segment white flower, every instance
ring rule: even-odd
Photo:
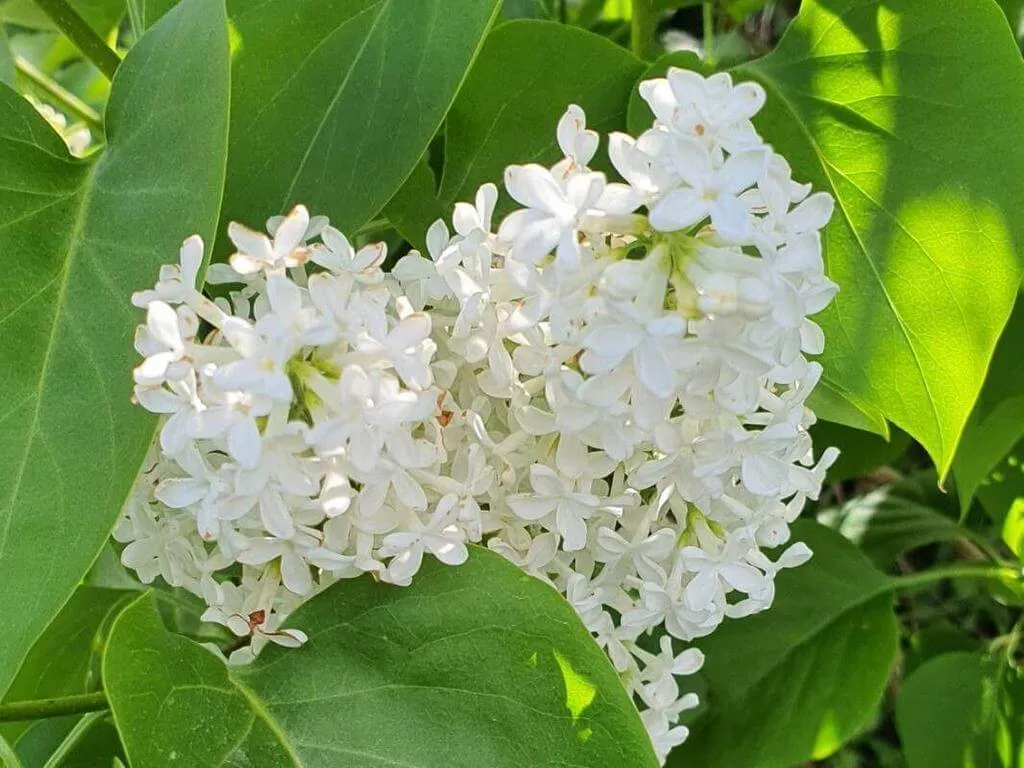
[[[535,464],[530,467],[530,484],[533,492],[513,495],[507,498],[506,502],[515,514],[524,520],[539,523],[548,530],[556,531],[563,537],[563,548],[567,551],[579,550],[585,546],[587,537],[586,521],[598,508],[600,501],[595,494],[576,491],[552,470],[541,464]]]
[[[740,196],[759,176],[766,160],[764,150],[752,150],[728,157],[720,167],[716,167],[712,155],[697,142],[679,138],[672,146],[670,153],[672,164],[684,185],[670,191],[653,206],[650,213],[651,224],[656,230],[670,232],[694,226],[709,217],[718,235],[730,243],[745,244],[752,238],[754,223],[753,215]]]
[[[298,205],[277,226],[272,240],[265,235],[251,230],[235,222],[230,223],[228,229],[229,238],[238,250],[229,259],[230,266],[240,275],[245,276],[262,271],[268,275],[282,273],[285,268],[297,267],[308,261],[310,254],[305,245],[305,237],[310,224],[309,214],[304,206]]]
[[[421,565],[424,552],[429,552],[442,562],[449,565],[458,565],[466,561],[469,554],[464,542],[465,535],[453,522],[453,511],[458,500],[455,495],[447,495],[438,502],[433,512],[426,522],[414,522],[409,531],[388,534],[383,540],[384,553],[393,555],[386,572],[388,581],[398,584],[409,584]]]
[[[469,557],[468,542],[479,542],[562,592],[619,673],[662,759],[688,735],[679,719],[698,701],[679,678],[697,671],[704,657],[687,644],[730,621],[770,608],[779,572],[811,557],[789,528],[809,499],[816,499],[836,450],[814,454],[808,430],[816,420],[807,403],[821,377],[821,366],[806,359],[827,343],[811,316],[825,308],[838,288],[825,276],[820,233],[832,213],[832,198],[794,181],[788,163],[760,140],[750,120],[766,99],[760,86],[671,68],[666,76],[640,85],[656,119],[639,137],[609,136],[608,156],[626,183],[611,183],[591,169],[600,139],[574,104],[553,127],[564,158],[550,169],[534,164],[508,167],[505,188],[518,207],[493,228],[498,189],[489,183],[425,233],[429,258],[410,252],[386,275],[384,243],[360,246],[300,206],[266,224],[270,237],[234,224],[228,230],[238,252],[210,270],[210,280],[233,287],[214,300],[200,293],[202,241],[191,237],[152,289],[132,297],[148,314],[136,337],[135,399],[162,418],[160,436],[116,529],[123,560],[147,583],[159,576],[200,596],[209,607],[203,619],[223,624],[249,644],[231,653],[231,664],[248,662],[269,642],[295,648],[306,637],[287,623],[292,610],[338,579],[366,576],[398,585],[411,584],[427,555],[456,568]],[[651,632],[661,636],[658,654],[641,647]],[[774,561],[761,550],[789,544]]]
[[[164,302],[154,300],[149,303],[147,310],[147,322],[136,335],[136,349],[147,357],[144,362],[134,369],[135,383],[145,386],[156,386],[164,382],[184,379],[191,368],[186,360],[186,339],[190,338],[198,327],[198,319],[186,308],[176,311]]]
[[[510,166],[505,172],[505,187],[514,199],[527,207],[508,216],[499,227],[498,236],[501,240],[512,243],[510,257],[529,263],[534,263],[556,250],[556,264],[567,270],[577,268],[581,258],[577,232],[583,215],[597,205],[605,186],[605,177],[599,173],[579,173],[570,177],[563,187],[547,168],[534,164],[523,166]]]

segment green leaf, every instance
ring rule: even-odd
[[[996,348],[984,385],[966,426],[952,466],[962,510],[967,510],[982,481],[1013,448],[1024,435],[1024,355],[1020,354],[1024,346],[1024,301],[1018,301]]]
[[[880,568],[889,568],[898,556],[913,549],[932,543],[974,537],[973,532],[957,524],[955,520],[928,506],[902,496],[897,488],[883,487],[851,500],[838,509],[823,510],[818,516],[819,521],[838,531],[855,544]]]
[[[768,91],[768,103],[756,122],[764,137],[791,162],[796,177],[835,194],[837,210],[824,236],[827,272],[842,288],[833,305],[818,317],[828,339],[821,362],[829,379],[875,408],[918,440],[931,453],[942,481],[948,471],[1000,333],[1007,320],[1020,283],[1024,222],[1024,186],[1006,182],[1007,169],[1024,168],[1024,145],[1013,127],[1024,122],[1024,71],[1016,45],[998,8],[989,0],[807,0],[776,50],[769,56],[738,68],[735,74],[761,82]]]
[[[107,718],[92,724],[70,751],[59,763],[60,768],[111,768],[114,759],[124,756],[115,726]],[[79,721],[82,716],[69,716],[35,721],[18,742],[16,750],[24,768],[42,768]]]
[[[132,595],[122,591],[80,586],[32,647],[3,700],[4,703],[59,697],[90,692],[100,688],[98,656],[105,633],[113,617]],[[0,734],[13,741],[28,728],[29,723],[9,723],[0,728]]]
[[[925,663],[906,680],[896,702],[896,721],[908,768],[1015,768],[1020,765],[1020,752],[1024,739],[1024,682],[1019,671],[972,653],[959,652],[941,655]]]
[[[1024,561],[1024,498],[1018,498],[1009,509],[1001,531],[1002,539],[1013,553]]]
[[[979,484],[976,493],[977,498],[982,508],[990,519],[1001,527],[1004,523],[1010,509],[1018,498],[1024,498],[1024,438],[1009,451],[1008,455],[995,466]]]
[[[391,222],[412,247],[424,252],[426,248],[426,232],[429,225],[438,219],[450,219],[451,213],[447,206],[437,198],[437,179],[425,155],[417,164],[410,176],[387,205],[385,214]]]
[[[1015,34],[1019,26],[1024,8],[1024,0],[995,0],[1004,13],[1013,33]]]
[[[920,630],[914,633],[908,638],[902,661],[902,673],[904,680],[914,673],[916,669],[937,656],[960,651],[980,651],[985,644],[983,640],[971,632],[971,628],[955,624],[947,618],[932,619]]]
[[[881,411],[851,395],[833,382],[823,378],[806,403],[815,413],[819,419],[877,435],[889,440],[890,436],[889,423]]]
[[[639,716],[610,663],[571,609],[555,591],[488,550],[474,547],[467,564],[453,568],[428,560],[411,587],[401,588],[362,579],[341,581],[297,611],[286,624],[307,631],[310,640],[301,650],[268,647],[250,667],[229,669],[210,652],[163,629],[149,597],[132,604],[116,622],[104,660],[104,678],[115,718],[133,768],[166,767],[172,754],[184,765],[215,765],[247,756],[249,766],[421,766],[425,768],[517,768],[543,765],[656,767],[657,763]]]
[[[127,57],[118,72],[106,113],[107,148],[93,163],[71,159],[60,139],[22,96],[0,85],[0,250],[7,276],[0,284],[0,370],[0,555],[0,694],[6,691],[28,649],[70,596],[104,544],[153,437],[154,418],[131,403],[131,369],[138,361],[130,340],[141,315],[129,304],[132,291],[153,284],[159,265],[176,259],[181,240],[196,230],[209,237],[215,227],[223,179],[228,107],[228,53],[224,8],[204,0],[187,0],[153,29]]]
[[[557,4],[562,0],[503,0],[501,8],[501,17],[508,20],[525,18],[557,20],[558,14]]]
[[[815,554],[809,563],[778,575],[775,604],[765,613],[725,623],[711,636],[696,643],[707,654],[703,675],[708,683],[707,714],[693,725],[689,740],[670,755],[668,766],[699,766],[703,768],[786,768],[808,760],[825,758],[871,721],[883,693],[898,647],[898,627],[892,608],[889,579],[874,569],[848,540],[816,523],[800,522],[793,526],[794,539],[806,541]]]
[[[463,0],[454,13],[449,0],[291,0],[229,1],[234,43],[231,138],[223,216],[259,229],[267,218],[302,202],[314,213],[328,215],[337,227],[350,230],[365,223],[387,203],[412,171],[440,125],[482,43],[483,37],[498,9],[499,0]]]
[[[571,102],[585,109],[589,127],[604,132],[624,129],[629,92],[645,66],[628,52],[601,37],[580,28],[543,21],[519,20],[500,25],[489,37],[446,121],[445,161],[439,192],[431,198],[421,176],[412,178],[415,189],[400,192],[401,205],[388,207],[386,213],[399,230],[414,243],[419,243],[439,209],[448,213],[457,200],[472,200],[477,188],[485,182],[501,183],[505,166],[514,163],[551,163],[561,157],[555,135],[556,124]]]
[[[15,88],[15,68],[13,56],[10,49],[7,35],[2,25],[0,25],[0,83],[4,84],[12,88]]]
[[[178,0],[133,0],[137,2],[144,27],[147,29],[155,23],[173,7],[180,1]]]

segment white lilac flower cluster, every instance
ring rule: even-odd
[[[520,207],[491,229],[498,192],[490,183],[453,211],[453,233],[439,220],[427,232],[428,257],[410,252],[387,274],[382,243],[355,249],[341,233],[300,207],[267,223],[268,236],[231,224],[235,255],[210,269],[208,283],[230,285],[227,295],[211,300],[196,289],[204,245],[196,236],[184,242],[179,265],[164,267],[156,287],[133,298],[148,314],[135,342],[145,361],[134,370],[137,401],[165,418],[154,454],[117,531],[125,561],[146,582],[159,575],[206,598],[206,617],[252,642],[237,654],[249,659],[267,640],[297,646],[305,637],[282,624],[295,606],[331,582],[368,573],[392,584],[409,585],[427,553],[452,566],[467,560],[467,542],[480,542],[557,588],[575,608],[635,697],[660,757],[687,737],[679,715],[696,704],[693,694],[681,695],[676,676],[696,672],[703,660],[700,650],[679,646],[712,632],[723,620],[763,610],[773,602],[775,574],[809,559],[808,547],[793,543],[773,561],[761,550],[785,544],[806,500],[816,498],[835,449],[814,462],[808,429],[815,417],[805,404],[822,371],[804,355],[821,353],[824,335],[808,317],[824,308],[838,289],[824,275],[819,231],[832,214],[831,197],[794,182],[786,161],[765,145],[749,121],[766,98],[758,85],[675,70],[640,87],[657,120],[642,136],[610,135],[609,158],[626,183],[615,183],[588,167],[599,145],[580,108],[571,105],[556,130],[565,157],[553,167],[510,166],[504,188]],[[642,638],[662,632],[658,654]]]

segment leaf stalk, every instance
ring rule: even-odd
[[[69,4],[66,0],[34,0],[36,4],[77,47],[85,57],[91,61],[108,80],[112,80],[121,59]]]
[[[0,705],[0,722],[11,722],[43,719],[67,715],[101,711],[110,708],[106,695],[102,690],[94,693],[79,694],[65,697],[12,702]]]

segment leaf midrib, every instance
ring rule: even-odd
[[[808,143],[834,195],[837,207],[847,227],[855,239],[860,253],[868,265],[913,358],[919,377],[927,396],[927,400],[936,428],[936,434],[941,461],[940,472],[944,476],[953,455],[946,456],[946,443],[938,408],[916,347],[905,323],[882,279],[877,266],[869,254],[859,231],[854,225],[843,199],[839,194],[830,169],[835,167],[826,157],[818,143],[805,124],[799,113],[780,87],[769,75],[753,67],[743,66],[739,70],[757,80],[772,92],[786,108]],[[823,239],[823,254],[827,266],[827,244]],[[882,206],[872,202],[880,209],[895,216]]]
[[[24,441],[24,448],[11,492],[8,513],[0,531],[0,562],[2,562],[29,458],[39,430],[39,421],[45,386],[61,317],[66,303],[68,286],[77,254],[80,249],[89,204],[99,163],[94,163],[87,171],[80,187],[67,198],[81,192],[81,198],[67,242],[66,253],[59,278],[53,320],[40,369],[39,382],[35,390],[36,400],[31,422]],[[19,311],[26,306],[27,302],[19,306]]]
[[[352,76],[366,51],[370,41],[374,36],[381,20],[392,4],[392,0],[380,0],[382,1],[348,18],[325,38],[325,40],[333,36],[346,26],[375,8],[377,13],[334,95],[328,104],[309,142],[279,207],[283,211],[292,197],[297,184],[328,120],[342,95],[345,91]]]

